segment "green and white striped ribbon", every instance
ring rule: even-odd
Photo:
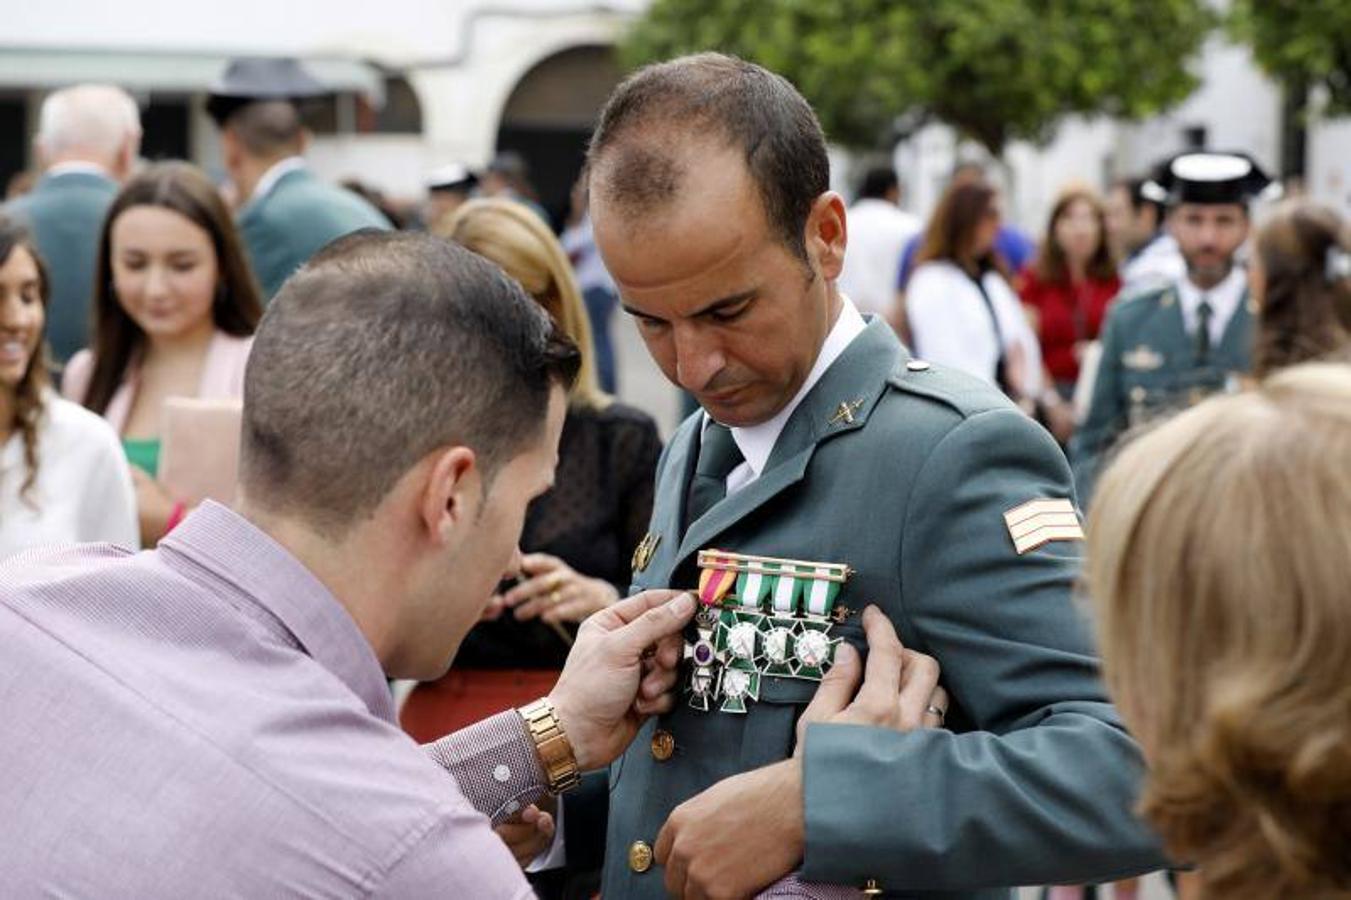
[[[824,577],[811,579],[810,586],[805,589],[807,612],[812,615],[819,616],[826,616],[833,606],[841,586],[837,581],[828,580]],[[817,576],[826,576],[833,574],[830,568],[819,567],[814,570]]]
[[[783,564],[779,568],[779,573],[775,580],[772,597],[772,604],[775,612],[782,615],[790,615],[796,610],[798,598],[800,594],[801,584],[796,577],[797,570],[793,565]]]
[[[764,573],[757,571],[741,572],[738,577],[736,586],[738,605],[744,609],[758,610],[762,602],[772,586],[774,580]]]

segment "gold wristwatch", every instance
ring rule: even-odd
[[[533,741],[541,765],[545,773],[549,792],[556,795],[575,787],[581,779],[574,752],[552,703],[546,698],[542,698],[516,710],[522,717]]]

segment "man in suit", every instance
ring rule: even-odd
[[[1169,195],[1168,226],[1186,264],[1186,274],[1159,287],[1121,298],[1110,310],[1102,332],[1102,352],[1088,413],[1070,446],[1079,496],[1088,501],[1103,458],[1129,428],[1199,401],[1214,392],[1234,389],[1250,368],[1254,309],[1248,293],[1246,272],[1235,260],[1249,233],[1248,201],[1269,186],[1270,180],[1254,161],[1241,153],[1185,153],[1164,164],[1158,183]]]
[[[1162,866],[1155,842],[1132,814],[1142,757],[1104,694],[1092,645],[1071,597],[1082,537],[1068,466],[1052,438],[989,385],[910,357],[881,318],[866,320],[836,288],[847,240],[842,198],[829,190],[825,142],[813,111],[787,81],[757,66],[712,53],[640,69],[617,89],[602,113],[590,150],[592,210],[598,247],[649,350],[667,377],[694,395],[703,407],[680,426],[661,459],[650,533],[635,556],[634,588],[695,585],[699,549],[846,564],[852,569],[827,627],[830,638],[859,644],[862,608],[873,603],[893,622],[905,646],[937,658],[951,701],[945,727],[901,733],[859,725],[811,724],[797,741],[796,720],[818,686],[809,679],[760,675],[758,695],[738,714],[701,700],[707,683],[691,676],[689,701],[648,724],[612,767],[603,894],[608,897],[744,896],[800,864],[806,880],[860,886],[878,894],[1007,899],[1013,884],[1103,880]]]
[[[303,157],[308,140],[296,102],[327,93],[294,59],[245,58],[232,62],[208,99],[208,110],[220,127],[223,162],[238,198],[238,226],[265,298],[272,298],[284,280],[330,240],[363,228],[390,229],[390,221],[367,201],[352,192],[319,179],[307,167]]]
[[[63,363],[88,344],[90,309],[97,248],[104,217],[122,182],[129,176],[139,153],[141,129],[137,104],[126,92],[114,86],[90,84],[68,87],[48,95],[42,106],[34,149],[44,172],[33,191],[7,204],[2,210],[31,229],[51,279],[47,334],[56,363]]]

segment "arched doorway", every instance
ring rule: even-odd
[[[530,167],[530,178],[538,194],[540,204],[547,210],[556,227],[567,213],[569,192],[583,164],[586,145],[599,111],[622,76],[611,46],[592,45],[572,47],[547,57],[527,71],[510,94],[501,116],[496,143],[497,151],[510,150],[522,155]]]

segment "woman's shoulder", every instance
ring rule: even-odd
[[[77,403],[48,392],[44,398],[44,412],[45,422],[42,433],[43,449],[59,453],[68,450],[91,456],[112,450],[120,455],[121,449],[119,438],[110,424],[102,417]]]
[[[77,351],[65,365],[61,376],[61,392],[63,397],[78,404],[83,402],[87,393],[92,375],[95,360],[91,350],[86,348]]]
[[[639,446],[645,443],[659,444],[657,424],[652,416],[637,408],[618,401],[613,401],[603,407],[572,411],[569,416],[579,424],[588,423],[605,442],[612,445]]]

